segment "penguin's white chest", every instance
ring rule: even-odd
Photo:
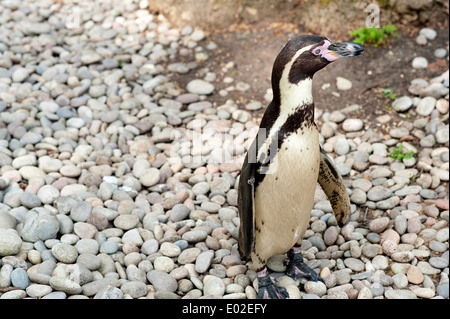
[[[308,225],[313,204],[319,169],[320,149],[317,128],[313,125],[289,135],[283,142],[271,164],[270,174],[267,174],[257,188],[255,195],[255,218],[256,228],[260,230],[255,232],[255,248],[262,257],[269,257],[275,254],[282,254],[291,248],[305,231]]]

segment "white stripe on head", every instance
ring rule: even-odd
[[[312,103],[313,102],[312,93],[312,79],[306,78],[308,79],[303,80],[296,84],[291,83],[289,80],[289,75],[291,68],[293,64],[300,55],[306,51],[310,50],[315,44],[313,44],[298,50],[293,57],[290,62],[285,65],[280,81],[280,100],[281,108],[280,110],[281,114],[287,111],[287,112],[291,113],[290,111],[297,108],[299,106]]]
[[[316,44],[313,44],[298,50],[289,63],[285,65],[280,82],[280,112],[278,117],[270,130],[268,137],[263,145],[258,143],[258,151],[257,158],[260,162],[262,153],[268,154],[269,147],[274,146],[271,142],[273,138],[277,138],[276,135],[279,130],[289,117],[293,114],[300,108],[305,105],[313,103],[312,90],[312,79],[308,78],[305,79],[296,84],[289,82],[289,73],[292,66],[296,59],[304,52],[311,49]]]

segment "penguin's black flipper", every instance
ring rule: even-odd
[[[242,168],[239,182],[238,205],[240,218],[239,239],[238,238],[240,255],[244,257],[249,257],[253,249],[254,243],[255,217],[255,205],[254,201],[255,189],[255,181],[256,163],[249,162],[249,153],[251,153],[252,147],[251,147],[246,157]]]
[[[341,176],[334,165],[321,147],[320,149],[320,166],[318,178],[318,182],[330,201],[335,216],[339,226],[342,227],[349,221],[350,211],[350,200]]]

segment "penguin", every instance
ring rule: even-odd
[[[318,182],[329,199],[339,226],[343,226],[348,222],[350,213],[350,202],[342,178],[333,163],[320,146],[318,129],[314,121],[314,105],[312,93],[312,81],[314,74],[332,62],[344,57],[358,56],[365,50],[360,44],[348,42],[334,43],[326,37],[310,35],[300,35],[287,42],[275,60],[272,71],[272,79],[273,99],[265,111],[256,136],[247,153],[240,173],[238,196],[238,206],[240,219],[238,245],[241,258],[251,259],[258,281],[258,299],[283,299],[289,296],[285,289],[276,285],[275,280],[271,278],[266,266],[267,260],[273,256],[287,253],[286,274],[294,278],[301,276],[313,281],[322,280],[316,272],[304,263],[300,249],[296,244],[306,231],[310,218],[310,213],[314,203],[314,193]]]

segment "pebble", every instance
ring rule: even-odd
[[[196,79],[191,81],[187,84],[186,88],[189,93],[201,95],[210,95],[215,90],[214,86],[210,83],[206,81],[200,79]]]
[[[70,264],[75,262],[78,256],[78,252],[76,248],[71,245],[63,243],[58,243],[53,246],[51,250],[53,255],[57,260],[62,262],[65,263]]]
[[[223,296],[225,292],[225,285],[223,281],[219,278],[214,276],[208,275],[204,277],[204,281],[203,292],[205,296],[212,296],[216,295],[219,296]]]
[[[20,288],[24,290],[29,286],[30,282],[26,270],[22,268],[15,268],[11,273],[10,278],[12,286],[15,287]]]
[[[350,90],[352,87],[352,82],[349,80],[345,78],[341,77],[337,77],[336,80],[336,84],[338,89],[343,91]]]
[[[157,270],[152,270],[147,274],[147,278],[151,284],[152,284],[155,289],[155,291],[164,291],[175,292],[178,286],[177,281],[170,275],[164,272]]]
[[[437,33],[434,29],[428,28],[422,28],[419,32],[419,34],[424,36],[429,40],[433,40],[437,37]]]
[[[423,116],[427,116],[431,114],[435,107],[436,103],[436,98],[429,96],[425,97],[419,102],[419,103],[416,108],[418,114]]]
[[[345,119],[342,125],[343,130],[347,132],[353,132],[358,131],[362,129],[364,125],[363,121],[359,119]]]
[[[428,66],[428,62],[426,58],[422,57],[415,57],[412,62],[412,67],[416,69],[426,69]]]
[[[408,96],[402,96],[394,101],[392,104],[392,106],[396,111],[400,112],[404,112],[410,109],[413,104],[413,103],[412,99]]]
[[[0,256],[4,256],[15,255],[19,252],[22,245],[22,240],[15,230],[11,229],[1,229],[0,227]]]
[[[51,277],[49,281],[50,286],[55,290],[63,292],[70,295],[79,294],[82,292],[82,287],[77,283],[67,278],[59,277]]]
[[[48,285],[36,284],[30,284],[26,289],[26,294],[29,296],[33,298],[41,298],[48,294],[52,292],[53,289]]]

